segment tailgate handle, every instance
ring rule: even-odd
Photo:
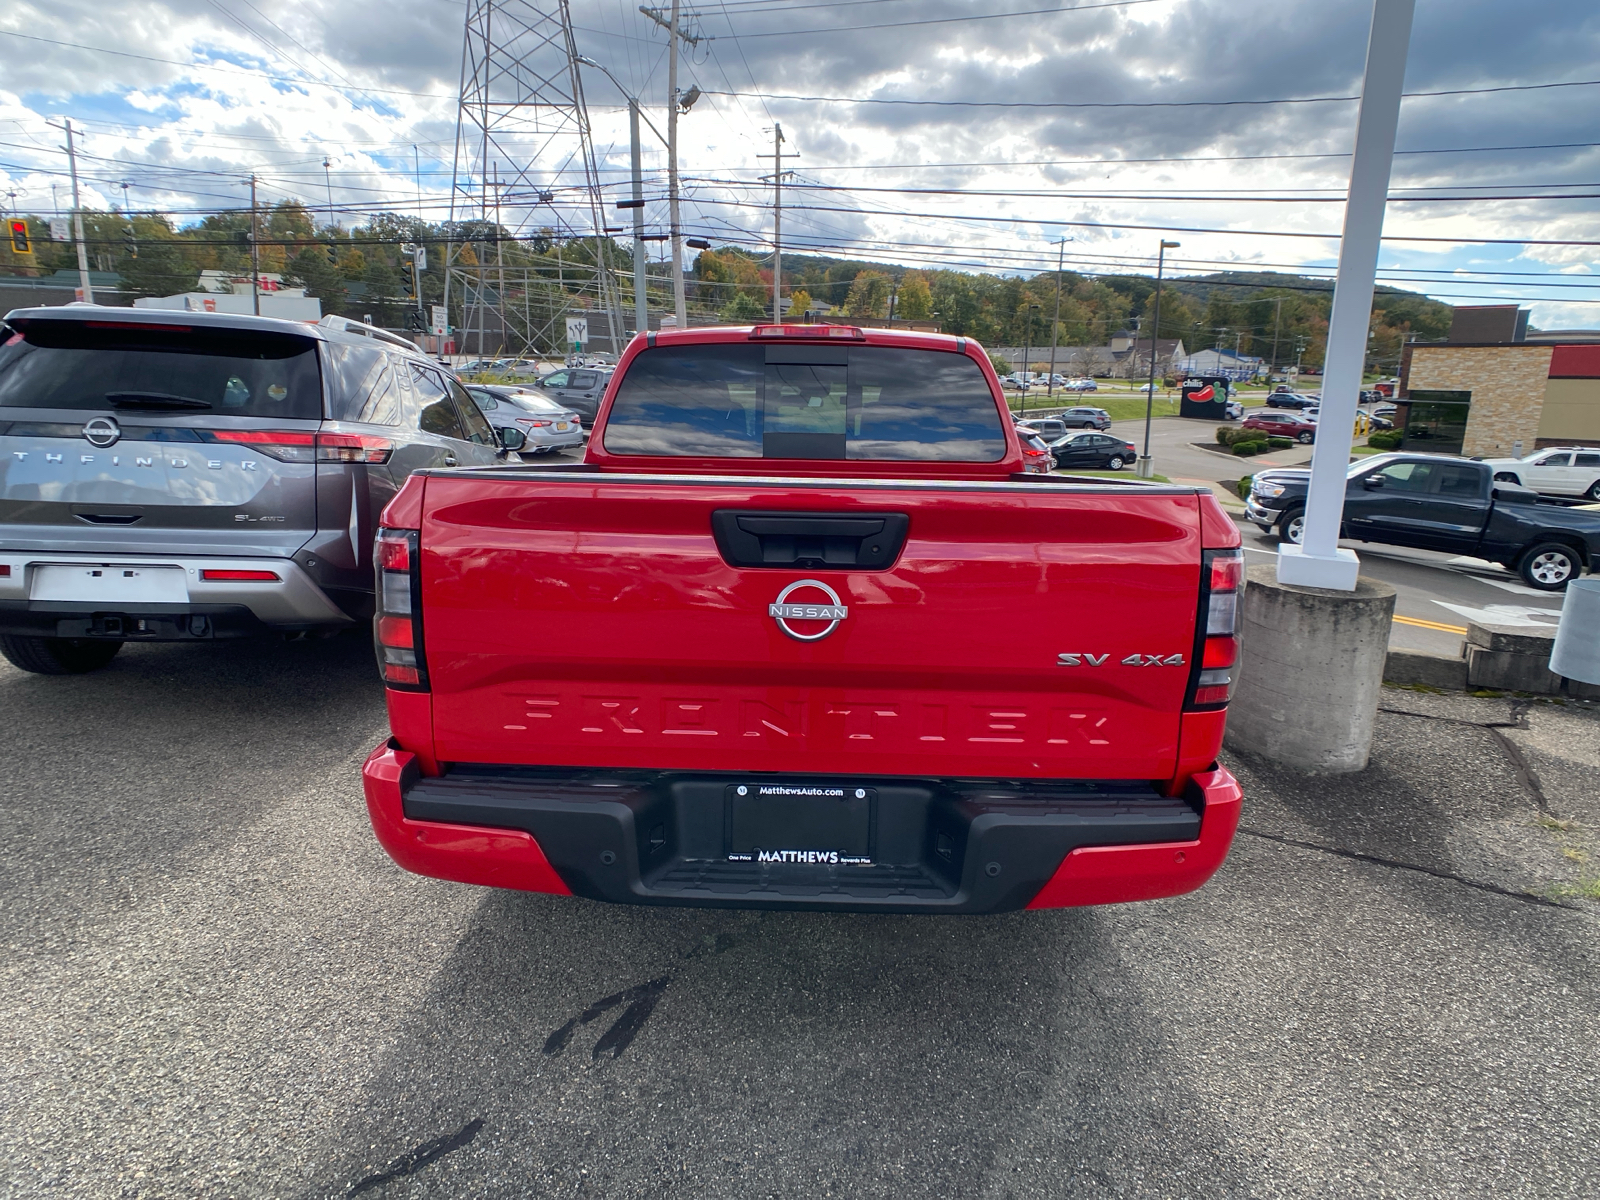
[[[725,562],[736,567],[882,569],[892,566],[906,540],[909,524],[907,513],[866,513],[845,515],[837,513],[768,512],[741,510],[717,510],[712,513],[713,533]]]

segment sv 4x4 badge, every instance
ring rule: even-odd
[[[1185,656],[1180,653],[1167,655],[1132,653],[1120,661],[1120,665],[1140,667],[1149,666],[1185,666]],[[1109,660],[1109,654],[1069,653],[1058,653],[1057,665],[1070,667],[1085,666],[1098,667],[1103,665]]]

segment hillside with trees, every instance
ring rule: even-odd
[[[320,299],[325,312],[371,317],[376,324],[400,328],[418,305],[405,244],[425,245],[428,265],[421,278],[422,306],[443,302],[447,246],[454,246],[458,266],[482,268],[485,289],[499,289],[502,267],[507,288],[536,288],[551,311],[593,304],[598,253],[620,272],[631,270],[631,247],[612,239],[558,238],[552,230],[520,236],[486,222],[429,223],[394,213],[376,214],[359,227],[318,226],[304,205],[286,200],[258,213],[260,270],[282,276]],[[814,255],[785,255],[783,283],[793,319],[806,312],[850,318],[937,320],[943,329],[994,346],[1050,344],[1057,290],[1055,271],[1025,278]],[[1321,365],[1332,293],[1330,280],[1274,272],[1238,271],[1167,279],[1158,336],[1181,339],[1189,350],[1216,346],[1286,362]],[[125,297],[170,295],[194,289],[202,269],[248,275],[250,214],[236,209],[179,228],[162,215],[90,212],[84,218],[92,268],[118,273]],[[1104,346],[1117,332],[1136,329],[1146,337],[1155,281],[1144,275],[1092,275],[1067,270],[1060,277],[1059,345]],[[771,314],[771,257],[724,245],[700,252],[689,267],[691,308],[696,314],[744,324]],[[1379,287],[1373,310],[1373,352],[1378,361],[1396,361],[1405,338],[1438,339],[1448,334],[1451,308],[1416,293]],[[28,258],[0,249],[0,274],[45,275],[77,267],[72,244],[50,241],[47,220],[29,217],[36,253]],[[665,264],[651,263],[649,287],[652,308],[671,310]],[[451,323],[464,321],[462,286],[451,287]],[[623,279],[619,292],[628,297],[632,285]]]

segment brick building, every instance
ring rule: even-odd
[[[1525,334],[1526,318],[1513,306],[1495,306],[1495,310],[1459,309],[1450,342],[1408,345],[1403,352],[1397,398],[1399,425],[1406,430],[1405,447],[1488,457],[1510,457],[1557,445],[1600,446],[1600,333],[1588,331]]]

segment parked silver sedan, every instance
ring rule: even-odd
[[[523,454],[540,454],[583,445],[584,437],[578,413],[537,392],[514,387],[475,385],[467,385],[468,393],[495,429],[516,428],[526,437]]]

